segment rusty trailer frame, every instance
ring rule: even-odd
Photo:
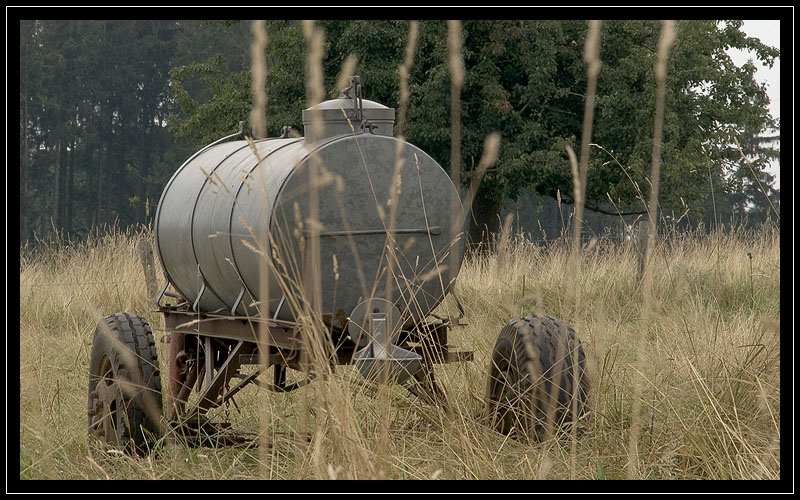
[[[247,385],[254,384],[274,392],[287,392],[300,388],[314,379],[314,375],[303,362],[305,354],[301,329],[295,324],[267,319],[193,312],[187,307],[163,306],[158,308],[164,319],[164,341],[170,343],[166,419],[170,423],[193,425],[206,421],[204,415],[210,410],[226,404]],[[443,392],[436,381],[432,365],[472,361],[474,352],[457,350],[448,343],[448,331],[451,327],[467,324],[460,319],[442,318],[434,322],[422,323],[409,330],[401,330],[397,345],[422,357],[422,369],[412,375],[409,383],[403,385],[411,393],[429,403],[446,405]],[[343,333],[331,328],[329,332],[331,344],[331,366],[345,366],[354,364],[354,356],[360,347]],[[306,372],[306,380],[287,385],[287,368]],[[267,385],[258,379],[270,368],[274,368],[272,382]],[[242,375],[240,369],[245,365],[260,365],[246,375]],[[191,405],[187,405],[194,390],[200,397]],[[241,379],[231,386],[234,378]]]

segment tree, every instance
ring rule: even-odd
[[[463,54],[466,76],[461,96],[461,179],[469,183],[487,135],[498,130],[502,137],[499,160],[482,181],[473,206],[473,238],[481,237],[483,227],[496,232],[504,200],[516,198],[524,190],[555,197],[558,192],[564,203],[573,203],[571,174],[565,148],[579,149],[586,85],[586,68],[582,58],[588,23],[581,21],[494,21],[474,20],[463,23]],[[729,179],[742,169],[742,160],[734,141],[762,136],[772,125],[765,89],[754,81],[754,65],[736,66],[725,51],[731,47],[753,50],[759,60],[770,66],[780,52],[742,34],[740,21],[678,21],[678,39],[670,55],[662,156],[660,208],[682,214],[685,202],[700,215],[710,196],[709,178],[719,177],[721,188],[730,189]],[[655,85],[653,69],[660,26],[659,21],[607,21],[602,24],[600,56],[603,64],[598,81],[595,120],[586,197],[587,208],[604,213],[644,213],[652,143]],[[356,72],[362,76],[368,98],[396,108],[400,65],[408,35],[407,21],[327,21],[319,23],[326,35],[324,66],[326,88],[332,89],[342,63],[351,53],[358,57]],[[405,134],[408,141],[422,148],[449,170],[450,146],[450,87],[446,24],[441,21],[422,21],[409,85],[410,97]],[[237,120],[247,120],[250,104],[248,71],[225,73],[223,59],[213,58],[173,71],[173,87],[185,118],[174,121],[181,135],[208,142],[234,130]],[[298,22],[279,21],[268,24],[267,61],[268,128],[274,135],[280,125],[290,124],[298,128],[304,99],[305,42]],[[183,79],[198,77],[210,91],[204,99],[184,94]],[[759,179],[766,179],[761,162],[750,164]],[[775,156],[777,150],[762,149],[765,161]]]
[[[176,23],[171,21],[99,21],[61,20],[57,21],[20,21],[20,240],[44,236],[54,230],[69,234],[85,234],[94,227],[116,220],[123,226],[148,221],[145,205],[155,206],[156,197],[176,166],[164,164],[162,157],[174,148],[172,135],[166,130],[165,118],[173,106],[166,73],[171,68]]]
[[[741,157],[735,141],[770,129],[774,123],[767,111],[768,99],[764,88],[754,81],[755,67],[749,63],[737,68],[725,51],[731,47],[753,50],[761,60],[770,66],[779,52],[740,32],[741,21],[677,21],[677,42],[671,52],[667,73],[668,82],[664,129],[660,205],[678,210],[684,201],[701,207],[709,197],[709,170],[720,173],[720,179],[729,178],[739,167]],[[593,139],[620,160],[625,170],[606,151],[595,157],[588,186],[592,193],[586,196],[596,202],[605,196],[604,189],[625,207],[633,211],[638,203],[635,182],[644,191],[652,143],[653,61],[659,22],[609,22],[604,23],[601,57],[604,65],[600,75],[596,132]],[[764,162],[775,157],[776,152],[764,150]]]
[[[191,34],[188,40],[206,39],[204,47],[213,47],[208,50],[199,50],[195,60],[184,59],[186,63],[173,68],[170,73],[170,86],[178,108],[169,118],[170,129],[178,139],[199,148],[235,131],[239,121],[248,122],[252,102],[249,63],[240,61],[241,54],[249,55],[249,31],[243,32],[234,45],[230,41],[225,44],[208,43],[208,38],[231,40],[230,31],[241,32],[243,27],[249,29],[246,22],[226,23],[197,22],[184,25],[184,30]],[[267,131],[269,136],[278,136],[282,126],[287,125],[302,130],[301,112],[305,102],[303,65],[306,57],[305,44],[299,22],[268,21],[267,68]]]
[[[489,171],[480,186],[473,207],[472,237],[477,240],[485,227],[490,234],[497,231],[504,198],[515,199],[523,188],[554,195],[560,187],[562,194],[569,185],[569,169],[563,161],[566,143],[573,143],[580,130],[582,108],[575,68],[581,57],[581,50],[571,43],[579,26],[576,22],[531,21],[470,21],[463,24],[463,42],[466,77],[462,95],[462,163],[465,183],[471,181],[471,172],[480,157],[484,138],[491,132],[500,131],[502,139],[497,167]],[[449,127],[449,77],[446,53],[446,34],[441,23],[423,23],[419,52],[427,55],[416,68],[409,114],[408,137],[446,165],[450,146]]]

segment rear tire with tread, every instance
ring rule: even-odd
[[[573,421],[573,405],[577,411],[575,420],[581,417],[587,410],[587,398],[590,387],[585,353],[574,329],[566,323],[551,317],[528,317],[509,322],[501,331],[493,350],[487,385],[487,416],[492,427],[499,432],[541,441],[553,435],[555,431]]]
[[[99,447],[123,448],[127,453],[143,456],[148,453],[161,435],[162,398],[160,374],[155,343],[150,325],[145,318],[129,313],[117,313],[106,317],[98,323],[95,333],[90,362],[88,396],[88,430],[90,450]]]

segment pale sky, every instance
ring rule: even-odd
[[[760,82],[766,82],[768,95],[770,99],[770,114],[776,118],[780,118],[780,58],[776,59],[771,69],[767,68],[760,63],[753,54],[738,50],[730,50],[729,54],[737,65],[744,64],[749,59],[753,59],[757,68],[756,79]],[[776,20],[745,20],[742,29],[749,36],[757,38],[762,42],[770,46],[780,49],[780,22]],[[769,170],[776,178],[775,186],[780,187],[780,164],[776,160]]]

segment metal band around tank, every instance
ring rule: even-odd
[[[242,284],[243,290],[246,290],[248,294],[251,298],[255,296],[251,290],[247,286],[245,281],[239,272],[240,268],[236,258],[236,254],[233,250],[233,230],[228,230],[228,242],[233,267]],[[272,155],[278,151],[293,144],[303,141],[303,138],[299,138],[292,141],[288,141],[269,153],[263,158],[255,163],[247,172],[245,178],[250,176],[258,167]],[[235,203],[231,205],[228,225],[229,229],[233,229],[233,216],[235,208]],[[234,196],[237,201],[245,183],[241,182]],[[235,309],[239,307],[239,300],[232,308],[232,314],[236,314]],[[256,141],[256,144],[263,141]]]
[[[204,291],[207,289],[224,304],[224,300],[209,282],[203,272],[202,264],[197,257],[194,240],[195,232],[195,216],[197,212],[197,204],[212,175],[215,173],[218,168],[236,153],[250,146],[245,144],[229,153],[216,164],[209,172],[205,172],[205,179],[203,183],[194,198],[194,203],[192,207],[192,213],[190,221],[190,243],[194,260],[197,264],[198,273],[203,284],[193,307],[195,311]],[[220,312],[218,310],[210,312]]]
[[[175,179],[189,163],[193,161],[198,156],[212,147],[234,137],[242,134],[244,122],[239,120],[239,128],[237,132],[226,136],[216,140],[197,151],[182,164],[170,178],[162,192],[162,197],[168,190]],[[161,203],[159,203],[155,219],[156,249],[167,282],[162,293],[158,295],[157,304],[170,282],[174,284],[174,281],[166,268],[158,241],[158,226],[159,226]]]

